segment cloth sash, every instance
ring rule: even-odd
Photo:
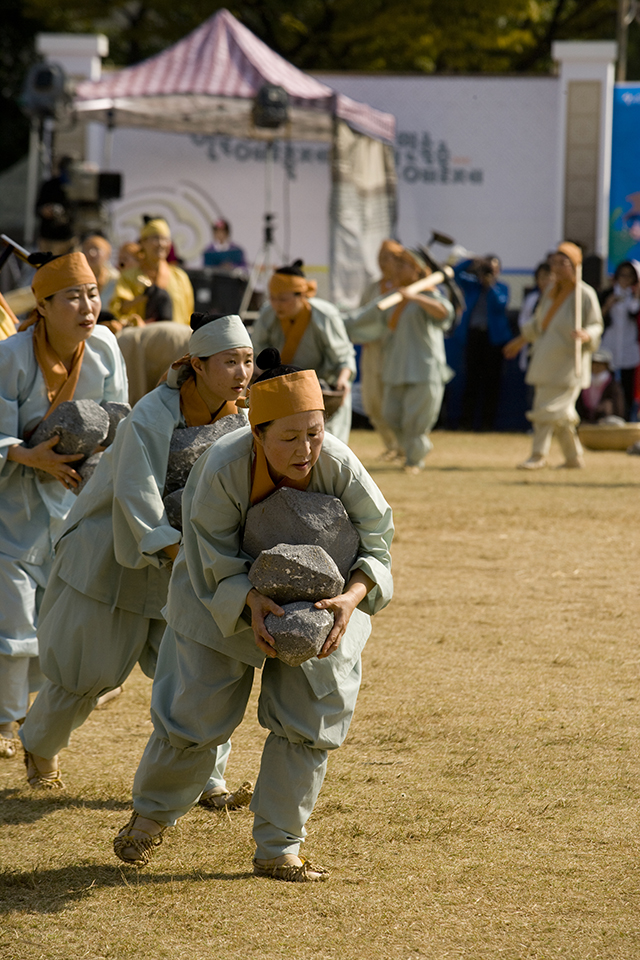
[[[302,304],[302,308],[294,318],[279,320],[285,337],[285,341],[281,354],[281,360],[282,364],[287,365],[292,363],[298,349],[301,340],[308,326],[311,319],[311,306],[307,300],[303,299]]]
[[[236,414],[239,409],[234,401],[225,401],[215,413],[211,414],[208,407],[197,389],[195,377],[190,377],[180,386],[180,409],[188,427],[201,426],[213,423],[229,415]]]
[[[275,483],[271,477],[262,445],[254,441],[254,458],[252,463],[250,500],[252,505],[260,502],[282,487],[290,487],[301,490],[306,490],[311,480],[311,472],[299,481],[284,477],[280,482]]]
[[[541,324],[542,332],[545,332],[554,316],[562,305],[576,288],[575,282],[569,281],[562,283],[557,283],[551,292],[553,299]]]
[[[76,389],[81,369],[85,348],[85,341],[79,343],[74,353],[69,372],[58,355],[51,346],[47,338],[45,321],[41,319],[36,323],[33,335],[34,352],[36,360],[44,378],[50,405],[45,417],[49,416],[62,402],[72,400]]]
[[[401,315],[407,305],[404,301],[396,306],[389,320],[388,324],[388,328],[392,330],[392,331],[396,329]]]

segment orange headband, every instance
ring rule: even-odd
[[[581,264],[583,260],[582,252],[578,246],[572,242],[566,241],[558,245],[556,252],[565,255],[571,262],[574,268]]]
[[[84,254],[80,252],[75,252],[55,259],[37,269],[32,281],[32,289],[37,302],[65,289],[83,284],[96,284],[96,278],[90,267]]]
[[[400,243],[392,239],[388,239],[383,241],[380,247],[378,255],[379,260],[384,253],[390,254],[393,256],[400,257],[404,251],[404,249]]]
[[[272,276],[269,282],[269,294],[273,296],[288,292],[296,292],[300,293],[305,297],[314,297],[317,291],[317,282],[300,276],[279,273],[275,272]]]
[[[249,391],[249,423],[254,426],[302,412],[318,410],[324,410],[324,402],[318,378],[314,370],[302,370],[293,373],[254,383]]]

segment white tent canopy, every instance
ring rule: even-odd
[[[328,142],[332,143],[330,225],[330,260],[332,297],[342,305],[355,305],[367,281],[377,273],[377,252],[382,240],[394,233],[396,184],[392,144],[395,136],[395,117],[338,93],[294,67],[267,46],[225,10],[220,10],[192,33],[168,49],[142,63],[108,75],[104,80],[79,84],[74,108],[81,119],[105,124],[108,128],[128,126],[182,134],[217,135],[254,139]],[[256,96],[265,83],[282,87],[289,96],[289,122],[275,130],[258,128],[253,123],[252,110]]]
[[[75,108],[83,119],[124,126],[144,127],[180,133],[219,134],[245,138],[273,138],[275,132],[254,127],[251,117],[252,102],[260,88],[267,83],[284,87],[290,98],[290,120],[277,136],[298,140],[329,141],[333,140],[333,117],[343,120],[356,132],[392,144],[395,131],[395,117],[336,93],[329,87],[299,70],[274,52],[225,10],[221,10],[186,37],[170,48],[142,63],[114,73],[99,81],[83,83],[78,87]]]

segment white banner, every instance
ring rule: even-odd
[[[400,77],[332,74],[321,76],[332,88],[394,114],[398,120],[397,159],[399,213],[398,238],[406,244],[427,242],[433,229],[449,234],[461,245],[477,254],[496,252],[502,259],[506,272],[528,273],[556,242],[555,188],[558,165],[558,80],[554,78]],[[135,238],[143,213],[166,215],[173,229],[177,249],[190,266],[200,266],[202,249],[210,242],[210,222],[221,216],[232,222],[234,240],[244,247],[251,262],[260,254],[263,236],[263,215],[267,207],[276,214],[274,262],[301,257],[320,272],[321,290],[326,296],[326,271],[329,260],[328,222],[330,183],[327,144],[277,144],[272,173],[268,175],[264,143],[223,137],[197,137],[129,129],[115,129],[110,168],[124,173],[125,196],[112,206],[115,242]],[[103,166],[100,148],[96,143],[91,158]]]
[[[451,235],[457,243],[478,254],[496,252],[508,271],[530,271],[561,238],[555,236],[556,212],[554,208],[558,165],[559,82],[556,78],[466,77],[406,77],[322,74],[320,79],[340,92],[394,114],[397,121],[396,161],[398,181],[399,239],[406,244],[427,243],[432,229]]]

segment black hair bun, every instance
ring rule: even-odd
[[[220,318],[225,315],[219,314],[210,314],[195,312],[191,314],[190,323],[191,330],[194,332],[207,324]]]
[[[59,258],[59,255],[55,255],[50,252],[42,252],[38,251],[29,255],[28,260],[29,264],[38,268],[54,260]]]
[[[275,348],[271,347],[267,347],[259,354],[255,361],[255,364],[260,370],[265,371],[281,366],[281,359],[279,351]]]
[[[279,267],[275,270],[276,273],[292,276],[306,277],[303,271],[304,263],[303,259],[297,259],[292,264]]]

